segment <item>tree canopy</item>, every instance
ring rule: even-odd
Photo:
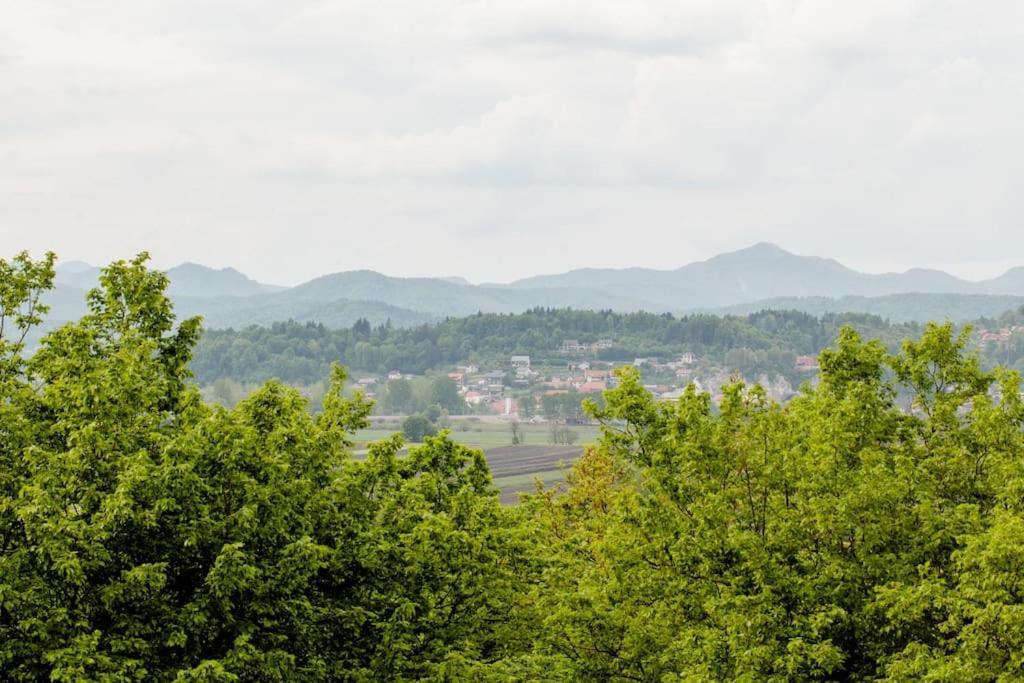
[[[718,407],[692,389],[676,404],[655,403],[628,369],[619,388],[606,392],[606,407],[592,410],[605,424],[602,442],[578,463],[563,496],[545,492],[528,503],[544,531],[544,573],[534,597],[547,626],[536,648],[563,666],[567,678],[593,680],[1009,680],[1024,677],[1024,595],[1019,588],[1024,564],[1022,400],[1017,373],[983,372],[977,359],[964,354],[966,339],[947,325],[930,325],[918,341],[906,341],[897,355],[847,329],[821,358],[822,381],[785,407],[771,403],[759,387],[731,386]],[[913,392],[909,411],[896,404],[900,386]]]
[[[880,338],[894,350],[903,338],[920,334],[920,324],[893,324],[875,316],[860,314],[827,314],[819,318],[795,311],[767,311],[741,316],[690,315],[681,317],[661,314],[538,308],[518,314],[481,314],[410,328],[371,328],[331,329],[315,323],[284,322],[238,330],[208,330],[197,345],[193,366],[198,381],[205,385],[224,377],[248,384],[274,378],[299,385],[320,381],[335,360],[369,372],[385,373],[391,370],[417,374],[462,363],[507,364],[510,355],[529,354],[536,364],[557,363],[588,358],[562,352],[562,344],[569,339],[590,342],[611,337],[614,346],[596,351],[596,358],[607,361],[631,361],[639,356],[669,358],[686,350],[754,376],[766,371],[799,378],[792,371],[796,355],[815,355],[832,341],[840,328],[850,324],[871,338]]]
[[[821,380],[782,407],[756,385],[731,384],[718,404],[692,387],[676,403],[655,402],[633,368],[620,369],[620,384],[586,409],[602,424],[602,438],[574,465],[564,486],[539,490],[517,506],[501,507],[482,453],[458,445],[444,431],[404,453],[401,436],[383,439],[358,458],[350,452],[352,432],[364,425],[371,406],[359,395],[344,397],[345,370],[335,367],[321,413],[313,416],[299,393],[274,380],[231,409],[205,404],[188,378],[200,321],[176,321],[166,295],[166,276],[147,269],[145,255],[106,268],[84,318],[47,334],[35,354],[25,356],[24,335],[43,318],[38,295],[53,283],[53,259],[0,261],[0,678],[16,681],[372,681],[381,680],[759,681],[870,680],[997,681],[1024,678],[1024,407],[1017,373],[986,369],[953,325],[931,325],[896,349],[844,327],[820,357]]]
[[[204,405],[186,381],[191,350],[200,329],[197,319],[174,324],[162,274],[147,270],[142,257],[110,266],[89,298],[89,315],[48,335],[35,355],[25,361],[3,333],[4,374],[0,392],[0,667],[4,680],[376,680],[438,676],[462,663],[495,658],[517,638],[507,617],[523,543],[492,487],[483,456],[439,436],[399,458],[399,437],[376,443],[362,461],[347,456],[348,434],[367,423],[368,402],[341,398],[344,371],[337,367],[322,414],[313,418],[298,393],[273,381],[231,410]],[[52,277],[52,263],[17,262],[5,279],[4,314],[31,303],[31,294]],[[34,317],[15,314],[15,340]]]

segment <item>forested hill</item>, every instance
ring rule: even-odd
[[[824,297],[781,297],[720,308],[709,311],[721,315],[743,315],[764,310],[796,310],[816,315],[834,312],[857,312],[880,316],[893,321],[923,321],[948,319],[960,323],[984,317],[996,317],[1005,311],[1020,308],[1024,303],[1024,297],[1006,295],[914,293],[903,293],[871,297],[862,296]]]
[[[521,314],[478,314],[410,328],[373,327],[365,320],[347,329],[333,330],[319,324],[289,322],[238,330],[207,330],[196,350],[193,366],[198,382],[205,384],[224,377],[244,382],[257,382],[273,377],[299,384],[318,381],[327,375],[331,362],[338,361],[357,369],[379,372],[395,369],[412,374],[464,362],[506,361],[513,354],[528,354],[537,362],[562,363],[577,356],[561,350],[566,339],[586,343],[609,338],[614,344],[589,356],[604,360],[628,360],[650,356],[665,357],[687,351],[703,357],[722,361],[730,351],[749,350],[746,370],[784,371],[792,368],[795,355],[815,354],[834,340],[837,330],[848,323],[870,338],[880,338],[893,349],[902,339],[919,336],[920,326],[915,323],[892,324],[876,316],[861,314],[827,314],[817,317],[798,312],[764,311],[742,316],[719,316],[704,314],[677,317],[670,314],[628,313],[537,308]]]

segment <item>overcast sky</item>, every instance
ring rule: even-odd
[[[119,1],[7,0],[0,23],[0,254],[53,249],[63,257],[99,263],[147,249],[161,267],[189,259],[215,266],[232,265],[264,281],[292,284],[326,272],[369,267],[393,275],[463,275],[475,281],[500,280],[585,266],[644,266],[670,268],[763,240],[874,272],[929,265],[978,279],[1024,263],[1024,4],[1018,0],[958,1],[852,0],[848,2],[727,0],[616,2],[597,0],[462,1],[148,0]]]

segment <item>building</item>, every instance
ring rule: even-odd
[[[575,339],[563,340],[561,348],[563,352],[570,353],[581,353],[595,351],[612,348],[614,342],[610,339],[600,339],[592,343],[581,342]]]
[[[797,356],[794,368],[799,371],[815,371],[819,369],[819,365],[817,359],[813,356]]]
[[[387,377],[389,381],[395,380],[399,380],[403,377],[401,372],[397,370],[393,370],[389,372]]]
[[[983,330],[979,331],[981,343],[1004,343],[1009,341],[1012,335],[1012,331],[1008,328],[1004,328],[999,330]]]
[[[518,416],[518,407],[516,402],[511,397],[507,397],[495,401],[490,404],[490,412],[494,414],[509,417]]]
[[[518,370],[522,369],[529,370],[531,365],[530,356],[512,356],[510,360],[511,365],[514,369]]]
[[[500,371],[492,371],[483,375],[481,380],[478,382],[481,386],[485,386],[490,392],[499,392],[504,388],[505,380],[505,373]]]

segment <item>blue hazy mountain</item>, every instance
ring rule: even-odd
[[[979,282],[965,280],[941,271],[917,268],[898,273],[873,274],[856,271],[833,259],[798,255],[768,243],[763,243],[670,270],[640,268],[608,269],[589,268],[527,278],[506,284],[474,284],[457,277],[417,278],[394,277],[368,270],[347,271],[317,277],[292,288],[280,288],[261,283],[232,268],[216,269],[189,262],[166,271],[171,281],[169,292],[180,314],[203,314],[209,327],[241,326],[287,320],[316,321],[332,326],[347,326],[363,317],[375,323],[391,320],[394,325],[414,325],[442,318],[484,312],[513,313],[536,307],[561,307],[681,313],[691,311],[745,312],[765,308],[785,308],[817,313],[828,311],[872,312],[896,320],[971,319],[1018,307],[1024,300],[1024,267],[1015,268],[998,277]],[[99,269],[79,261],[59,267],[57,290],[49,296],[52,320],[72,320],[84,311],[84,292],[96,283]]]

